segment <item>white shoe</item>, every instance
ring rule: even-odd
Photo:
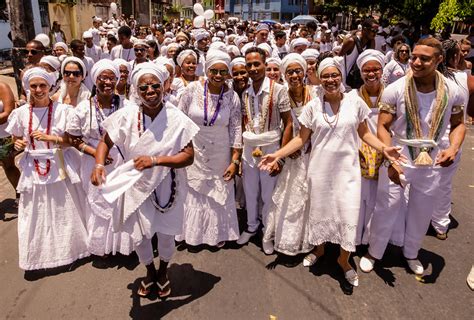
[[[423,275],[424,270],[423,266],[419,260],[417,259],[407,259],[407,262],[409,267],[411,271],[415,273],[415,275]]]
[[[351,269],[349,271],[345,272],[345,277],[346,279],[352,286],[357,287],[358,287],[359,283],[359,280],[358,275],[355,270]]]
[[[305,267],[309,267],[315,264],[317,260],[318,259],[316,255],[312,253],[307,254],[303,260],[303,266]]]
[[[470,289],[473,290],[474,290],[474,265],[473,265],[469,274],[467,278],[467,283]]]
[[[375,260],[367,257],[365,256],[363,256],[360,260],[359,264],[360,268],[363,272],[368,273],[372,271],[374,267]]]
[[[257,233],[255,232],[251,233],[246,231],[243,231],[236,243],[240,245],[243,245],[249,242],[249,240]]]
[[[262,248],[264,252],[266,255],[270,255],[273,254],[274,250],[274,244],[272,240],[267,241],[263,240],[262,241]]]

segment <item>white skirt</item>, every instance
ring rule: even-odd
[[[67,177],[65,180],[45,185],[34,184],[31,192],[21,194],[18,213],[19,262],[20,268],[27,270],[34,270],[61,266],[69,264],[79,259],[89,256],[87,245],[86,216],[84,211],[85,195],[80,184],[72,184]]]

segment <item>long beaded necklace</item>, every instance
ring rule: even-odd
[[[30,139],[30,143],[32,150],[36,150],[34,139],[31,135],[33,131],[33,104],[30,104],[29,113],[29,118],[28,131]],[[50,160],[46,160],[46,168],[44,172],[41,172],[40,169],[39,164],[39,160],[35,159],[34,160],[34,164],[36,172],[41,176],[45,176],[49,173],[51,165],[51,161]],[[47,123],[46,134],[49,135],[51,130],[52,115],[53,105],[52,101],[50,100],[48,107],[48,114]],[[47,141],[47,149],[51,148],[50,147],[49,141]]]
[[[326,108],[326,101],[324,98],[323,103],[323,117],[324,121],[328,124],[330,128],[334,129],[337,126],[338,122],[339,119],[341,102],[339,102],[339,104],[335,113],[335,117],[334,120],[329,120],[329,116],[327,115]]]
[[[94,100],[95,110],[96,119],[100,136],[103,136],[103,130],[102,123],[105,119],[106,117],[103,111],[103,109],[99,104],[97,96],[94,96]],[[111,108],[111,113],[110,111],[109,115],[113,113],[118,110],[119,104],[119,97],[113,94]]]
[[[270,93],[269,98],[267,102],[267,106],[262,109],[262,113],[260,113],[260,129],[261,134],[264,130],[268,113],[268,130],[270,129],[272,113],[273,101],[273,92],[274,82],[272,79],[270,82]],[[254,98],[250,99],[247,92],[245,101],[246,115],[245,119],[249,124],[251,129],[253,129],[254,117],[252,116],[254,109]]]
[[[214,113],[209,123],[208,118],[208,81],[206,80],[204,84],[204,126],[213,126],[218,116],[221,107],[221,103],[224,91],[224,86],[222,86],[221,91],[218,98],[218,102]]]
[[[306,105],[311,99],[310,91],[308,86],[306,84],[303,89],[303,97],[302,106]],[[291,94],[289,94],[291,108],[295,108],[298,107],[297,103]]]
[[[160,205],[156,190],[157,189],[153,190],[153,196],[151,199],[152,203],[156,209],[162,213],[166,213],[174,207],[177,194],[177,188],[176,173],[174,168],[170,168],[171,180],[171,192],[170,197],[165,205],[163,206]],[[139,135],[139,138],[146,130],[145,114],[141,105],[138,112],[138,122],[137,126]]]

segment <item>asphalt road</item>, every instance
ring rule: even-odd
[[[426,236],[419,258],[426,268],[424,282],[417,281],[406,269],[399,248],[389,247],[380,266],[370,274],[360,274],[360,286],[351,292],[336,262],[337,249],[331,245],[326,256],[309,270],[300,264],[292,268],[282,266],[276,256],[265,256],[255,242],[241,248],[230,245],[217,251],[205,248],[194,254],[180,247],[171,263],[170,272],[172,296],[163,302],[157,298],[140,299],[134,294],[145,269],[139,265],[135,256],[110,258],[106,270],[93,267],[90,259],[85,259],[66,267],[42,272],[26,273],[19,269],[18,260],[16,212],[12,208],[14,192],[0,168],[0,319],[128,319],[270,319],[271,314],[279,319],[471,319],[474,312],[474,293],[466,286],[466,277],[474,260],[472,241],[473,220],[474,176],[472,167],[474,159],[474,128],[470,126],[464,149],[462,163],[454,181],[453,212],[453,224],[447,240],[441,241],[432,236]],[[358,264],[359,257],[353,259]]]

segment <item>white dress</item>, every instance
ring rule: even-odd
[[[305,237],[309,211],[308,187],[307,176],[307,169],[309,154],[305,152],[308,148],[309,142],[301,149],[302,155],[296,159],[286,158],[286,162],[278,178],[272,198],[272,202],[269,208],[267,223],[264,233],[263,241],[273,241],[275,250],[284,254],[293,256],[300,253],[305,253],[311,250],[313,246],[305,241]],[[301,105],[291,109],[293,121],[293,137],[299,134],[300,127],[297,119],[301,114],[306,106]],[[316,97],[312,93],[311,97]]]
[[[80,185],[78,176],[71,167],[70,159],[64,155],[60,149],[47,150],[47,143],[35,140],[36,152],[28,145],[20,162],[21,175],[17,190],[21,194],[18,212],[19,264],[23,270],[33,270],[56,267],[69,264],[78,259],[88,257],[85,202],[85,195]],[[17,137],[22,137],[29,142],[29,105],[25,104],[11,113],[6,131]],[[50,134],[62,136],[66,130],[67,105],[53,103]],[[33,108],[32,117],[32,130],[39,130],[46,132],[48,120],[48,107]],[[46,160],[39,160],[41,154],[50,158],[50,171],[45,177],[41,176],[36,172],[33,158],[38,159],[40,173],[46,171]],[[50,143],[50,148],[55,148],[54,143]]]
[[[239,238],[239,230],[235,203],[234,186],[234,181],[224,181],[223,174],[231,162],[231,148],[241,148],[242,135],[241,126],[241,107],[238,95],[231,88],[223,94],[220,111],[213,126],[204,126],[204,88],[201,81],[195,81],[188,85],[181,98],[179,108],[199,126],[200,132],[193,138],[194,154],[194,164],[186,168],[187,176],[188,192],[185,203],[185,214],[182,234],[175,238],[179,241],[185,240],[190,245],[208,244],[214,246],[223,241],[231,241]],[[219,95],[208,94],[208,121],[212,118],[217,107]]]
[[[394,82],[404,76],[405,76],[410,67],[409,63],[403,64],[398,61],[394,59],[385,65],[383,72],[382,81],[385,86],[386,86]]]
[[[88,246],[91,253],[100,256],[107,254],[119,252],[125,255],[129,255],[133,250],[132,240],[128,234],[121,232],[117,233],[113,232],[110,218],[114,213],[114,211],[120,210],[121,202],[110,204],[103,199],[99,194],[99,189],[90,182],[90,177],[95,165],[95,158],[85,154],[81,158],[80,173],[83,189],[87,195],[88,203],[91,213],[87,223],[88,237]],[[97,116],[96,110],[93,102],[87,100],[82,102],[75,108],[69,117],[66,130],[70,134],[78,137],[82,137],[83,141],[94,148],[97,147],[104,131],[102,127],[102,121],[112,113],[113,109],[104,109],[102,115]],[[123,159],[117,147],[113,147],[109,152],[109,156],[114,159],[113,163],[106,166],[106,171],[110,172],[118,166],[123,163]],[[118,108],[122,107],[121,101]],[[99,121],[101,126],[99,131]]]
[[[338,121],[328,103],[322,104],[321,99],[313,99],[304,109],[302,114],[299,118],[300,124],[312,130],[311,140],[312,148],[308,168],[308,175],[310,207],[306,242],[315,246],[328,242],[339,244],[346,251],[355,251],[356,239],[356,232],[359,216],[361,189],[361,174],[358,151],[359,145],[359,137],[357,131],[359,124],[367,118],[369,111],[363,100],[355,94],[344,94],[340,107]],[[330,126],[322,115],[324,109],[329,122],[335,122]]]

